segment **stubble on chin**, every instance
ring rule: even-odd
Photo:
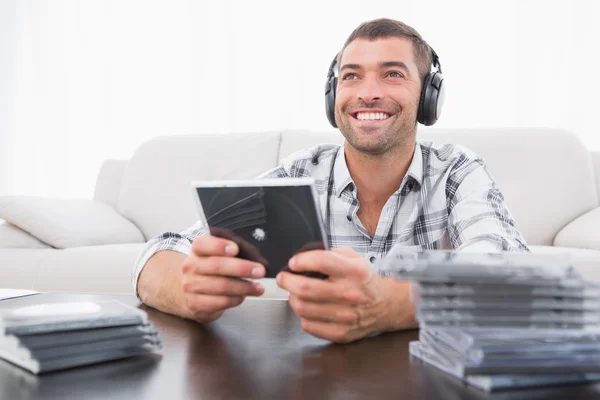
[[[362,134],[356,130],[352,123],[350,114],[345,114],[338,119],[338,126],[349,145],[364,154],[374,156],[379,156],[387,153],[394,149],[405,146],[409,140],[416,132],[416,116],[411,124],[411,116],[406,116],[400,113],[391,118],[397,119],[393,124],[383,129],[382,132],[372,132],[373,137],[368,133]]]

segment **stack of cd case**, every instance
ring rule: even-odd
[[[411,342],[409,350],[412,356],[482,390],[490,391],[540,386],[551,386],[600,381],[600,330],[566,330],[465,328],[433,328],[425,327],[420,330],[419,341]]]
[[[600,286],[583,280],[566,255],[541,255],[526,253],[467,253],[440,251],[408,252],[395,248],[375,266],[382,275],[413,281],[411,296],[415,304],[420,327],[419,341],[410,344],[410,354],[484,390],[585,382],[600,380]]]
[[[566,256],[540,255],[529,253],[466,253],[442,251],[408,252],[393,250],[377,266],[381,274],[415,282],[412,295],[417,305],[417,317],[422,326],[489,327],[563,328],[572,329],[600,326],[600,286],[584,281]]]
[[[158,333],[149,321],[146,312],[114,300],[107,301],[58,303],[51,303],[15,308],[0,307],[0,358],[36,374],[151,353],[158,353],[162,346]]]

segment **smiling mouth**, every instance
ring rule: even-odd
[[[351,116],[356,119],[362,121],[380,121],[389,119],[392,115],[387,113],[381,112],[375,112],[371,113],[367,112],[358,112],[356,113],[352,113]]]

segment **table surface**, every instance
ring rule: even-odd
[[[73,295],[48,293],[1,301],[0,306],[37,304],[43,302],[114,299],[145,309],[164,342],[162,354],[136,357],[35,376],[0,359],[0,397],[14,400],[23,399],[278,399],[481,399],[489,398],[516,399],[600,399],[600,384],[577,385],[551,389],[533,389],[486,394],[434,368],[409,357],[408,342],[417,339],[418,331],[389,333],[345,345],[338,345],[312,337],[302,331],[297,317],[286,301],[248,299],[239,307],[229,310],[215,323],[200,324],[165,314],[139,304],[134,296],[120,295]]]

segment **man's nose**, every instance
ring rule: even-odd
[[[384,96],[381,86],[377,79],[371,78],[362,80],[358,93],[358,97],[366,103],[370,103],[374,101],[379,100]]]

